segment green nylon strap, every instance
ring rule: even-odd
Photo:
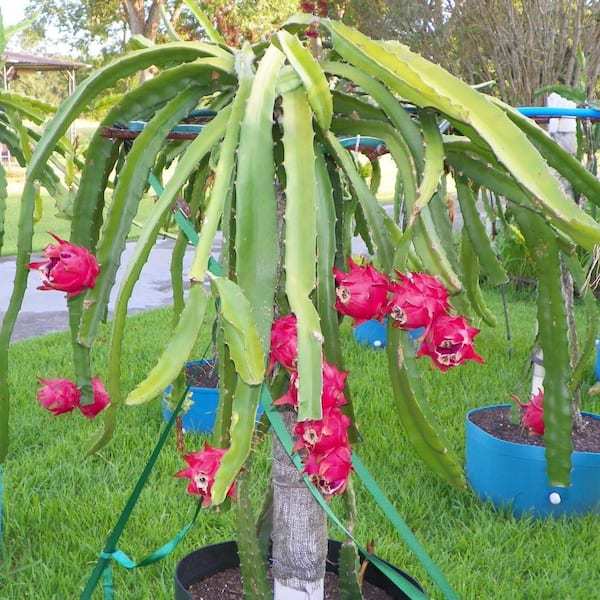
[[[114,600],[114,588],[112,574],[112,565],[109,561],[103,573],[103,586],[102,586],[104,598],[106,600]]]
[[[115,554],[120,555],[116,547],[120,537],[145,485],[181,409],[191,386],[187,386],[177,404],[161,434],[158,441],[147,462],[118,520],[109,537],[103,550],[100,554],[98,560],[85,588],[80,596],[80,600],[90,600],[93,592],[102,577],[105,600],[112,600],[113,594],[111,563]],[[184,527],[185,532],[191,527],[192,522]],[[174,539],[179,537],[184,535],[179,534]],[[167,547],[173,540],[166,544]],[[197,508],[195,519],[198,512]]]
[[[353,465],[357,474],[385,514],[395,527],[410,549],[421,563],[440,590],[448,600],[458,600],[458,597],[401,517],[369,474],[367,470],[357,456],[352,454]],[[368,552],[352,535],[331,509],[321,494],[310,481],[305,474],[303,480],[319,504],[329,517],[354,543],[362,554],[391,580],[411,599],[426,600],[426,596],[386,563],[376,556]],[[296,468],[300,471],[303,465],[298,455],[292,453],[293,442],[277,410],[273,405],[271,397],[267,389],[263,386],[261,396],[261,402],[264,410],[271,423],[272,427]]]
[[[149,565],[162,559],[174,551],[183,538],[188,532],[195,522],[198,516],[202,506],[200,501],[199,501],[195,512],[191,520],[176,536],[145,558],[138,562],[133,561],[129,556],[119,549],[109,553],[104,551],[100,553],[101,558],[112,559],[126,569],[133,569]]]
[[[177,224],[193,246],[197,246],[199,239],[198,234],[194,228],[192,223],[181,210],[176,210],[174,213],[174,217]],[[150,173],[148,177],[148,181],[158,196],[162,195],[164,189],[160,182],[154,174]],[[210,255],[208,268],[214,275],[221,276],[221,268],[217,261]]]
[[[406,523],[399,514],[384,493],[370,474],[360,459],[356,454],[352,453],[352,460],[355,471],[359,478],[372,495],[383,512],[404,539],[408,546],[425,568],[440,590],[448,600],[458,600],[458,596],[451,587],[430,557],[418,541]]]

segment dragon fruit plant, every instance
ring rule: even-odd
[[[348,458],[353,417],[351,391],[354,374],[345,372],[340,340],[340,312],[358,323],[368,318],[387,318],[387,353],[390,391],[409,439],[426,465],[453,488],[466,489],[461,462],[448,445],[418,378],[417,354],[404,329],[415,324],[426,328],[418,354],[444,371],[467,360],[482,361],[472,346],[479,324],[496,322],[479,289],[480,274],[494,285],[507,281],[475,204],[482,188],[505,198],[520,227],[539,275],[538,322],[547,375],[543,386],[548,469],[552,481],[567,484],[570,470],[571,388],[582,369],[570,364],[565,313],[560,291],[562,255],[577,277],[581,271],[570,250],[600,245],[600,224],[564,194],[553,170],[566,178],[591,202],[600,202],[600,183],[535,124],[508,106],[480,93],[399,43],[373,40],[322,13],[296,15],[261,44],[230,48],[192,0],[185,2],[205,28],[206,40],[152,45],[136,39],[137,48],[92,73],[63,104],[44,132],[30,160],[23,196],[20,241],[24,253],[30,247],[35,193],[55,144],[87,106],[123,78],[155,65],[158,74],[122,96],[107,114],[89,144],[75,199],[70,243],[87,248],[101,266],[93,287],[69,298],[80,406],[94,404],[90,352],[107,306],[133,217],[151,179],[163,188],[142,231],[119,288],[112,326],[106,383],[111,402],[100,414],[105,426],[89,450],[94,453],[111,439],[121,407],[157,400],[165,388],[181,375],[212,301],[219,299],[217,346],[220,374],[220,415],[210,447],[189,456],[178,475],[189,480],[188,489],[216,506],[235,493],[243,503],[243,486],[232,487],[250,472],[244,466],[252,454],[256,413],[266,385],[296,436],[295,452],[304,456],[304,470],[326,496],[343,490],[352,471]],[[188,239],[181,233],[173,251],[174,310],[179,320],[156,365],[133,391],[120,389],[121,350],[129,297],[163,224],[183,207],[199,233],[186,296],[182,291],[182,258]],[[289,588],[312,590],[306,597],[317,598],[323,577],[327,529],[323,511],[293,511],[303,492],[298,472],[277,459],[273,530],[285,538],[273,552],[282,569],[275,576],[281,599]],[[378,156],[386,152],[398,168],[395,199],[400,219],[392,219],[377,200]],[[445,199],[445,178],[449,172],[455,180],[463,226],[460,251],[456,250]],[[8,368],[0,372],[0,460],[8,452]],[[359,267],[348,261],[354,231],[363,238],[377,267]],[[186,140],[170,132],[198,110],[205,120],[198,135]],[[238,545],[243,562],[256,551],[256,539],[247,523],[239,529]],[[113,124],[145,121],[133,142],[124,143]],[[373,163],[373,179],[365,182],[352,152],[363,152]],[[213,242],[221,229],[224,241],[220,262],[207,273]],[[10,314],[18,313],[25,287],[17,286],[11,300]],[[285,514],[301,512],[302,524],[285,523]],[[296,531],[311,532],[309,545],[301,547]],[[281,373],[288,386],[278,391],[272,381]],[[15,321],[7,321],[1,339],[5,345]],[[284,562],[296,552],[302,553],[303,561]],[[442,121],[452,126],[448,134],[439,126]],[[286,487],[294,493],[278,495]]]
[[[539,389],[530,397],[529,402],[524,403],[515,395],[511,395],[512,398],[520,408],[520,422],[529,432],[535,435],[543,436],[545,430],[544,423],[544,405],[543,407],[544,394],[543,389]]]

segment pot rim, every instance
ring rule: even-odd
[[[189,584],[183,572],[188,567],[188,563],[194,563],[198,556],[216,552],[221,554],[225,549],[232,561],[226,561],[233,567],[239,565],[239,557],[237,553],[237,540],[232,539],[220,542],[210,543],[199,547],[183,556],[177,563],[174,574],[176,598],[192,598],[186,588]],[[391,585],[399,597],[407,597],[405,593],[388,579],[375,565],[369,564],[367,571],[366,580],[383,591],[390,593],[390,589],[385,586]],[[329,537],[326,567],[327,571],[337,573],[340,551],[342,542]],[[420,583],[411,575],[402,569],[385,560],[381,560],[401,575],[407,581],[424,593],[424,590]],[[361,564],[364,559],[361,553]]]

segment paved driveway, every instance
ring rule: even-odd
[[[40,279],[37,273],[32,271],[29,276],[27,289],[12,339],[14,341],[47,333],[68,329],[68,318],[65,295],[60,292],[38,290]],[[131,313],[171,304],[170,264],[171,252],[174,242],[168,238],[157,242],[152,250],[148,261],[144,267],[139,281],[135,287],[127,310]],[[2,258],[0,263],[0,320],[3,319],[8,306],[16,269],[15,260],[10,258]],[[122,268],[118,271],[117,280],[109,305],[109,314],[114,308],[114,303],[123,272]],[[184,276],[191,264],[194,250],[191,246],[184,259]],[[123,265],[126,265],[133,251],[133,244],[128,244],[123,255]],[[219,248],[215,247],[214,252],[218,252]]]

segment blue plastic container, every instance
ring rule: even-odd
[[[596,380],[600,382],[600,340],[596,340],[596,353],[595,372]]]
[[[215,424],[219,399],[219,392],[218,388],[203,388],[192,386],[190,388],[192,404],[188,411],[182,414],[182,428],[184,432],[204,433],[208,434],[212,432]],[[166,422],[170,418],[172,413],[167,407],[167,400],[163,398],[162,405],[163,416]],[[203,360],[191,361],[187,364],[209,364],[214,361],[202,359]],[[259,420],[263,411],[261,406],[258,407],[257,420]],[[171,385],[165,389],[165,394],[169,394],[171,389]]]
[[[219,392],[218,388],[205,388],[191,387],[190,391],[192,395],[191,399],[193,403],[187,412],[182,414],[182,428],[184,432],[207,433],[211,433],[214,427],[219,399]],[[162,402],[163,412],[163,416],[166,422],[170,418],[172,413],[167,407],[167,402],[164,398]],[[166,394],[170,393],[171,385],[165,390]]]
[[[353,330],[353,334],[357,342],[362,345],[371,347],[377,349],[385,349],[387,337],[385,319],[383,324],[376,320],[371,320],[357,326]],[[423,327],[409,331],[409,335],[413,343],[417,341],[424,331]]]
[[[563,515],[581,515],[589,513],[600,514],[600,453],[572,452],[571,486],[565,488],[548,485],[546,471],[545,448],[501,440],[485,432],[469,419],[470,414],[493,407],[485,407],[470,411],[467,415],[466,426],[466,473],[468,481],[476,493],[484,500],[490,500],[497,508],[508,509],[516,516],[530,514],[538,518],[555,517]],[[588,417],[599,419],[600,415],[584,413]]]
[[[387,335],[385,325],[376,320],[370,320],[353,328],[353,334],[357,342],[365,346],[369,346],[376,349],[381,349],[385,348]]]
[[[187,412],[182,415],[182,428],[184,432],[207,433],[211,433],[214,428],[219,397],[219,389],[197,388],[190,388],[193,404]],[[167,407],[167,403],[163,399],[163,418],[168,421],[172,413]],[[168,387],[167,392],[171,389]]]

